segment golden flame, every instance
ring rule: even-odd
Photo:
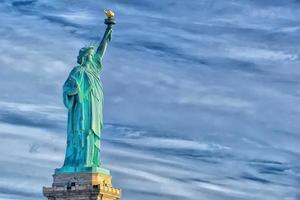
[[[104,10],[106,16],[109,17],[114,17],[115,15],[115,13],[111,10]]]

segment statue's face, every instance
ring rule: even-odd
[[[88,47],[85,47],[81,49],[80,48],[79,55],[77,57],[77,63],[80,64],[84,64],[81,62],[86,62],[92,59],[92,57],[94,53],[94,47],[92,46]]]

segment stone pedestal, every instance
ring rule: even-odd
[[[43,187],[43,194],[50,200],[116,200],[120,199],[121,195],[121,189],[113,188],[112,183],[112,178],[111,176],[99,173],[75,173],[71,174],[54,174],[53,176],[54,180],[52,186],[53,187]]]

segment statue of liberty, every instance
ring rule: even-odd
[[[101,42],[97,49],[92,46],[81,48],[77,58],[77,62],[79,65],[73,68],[63,86],[63,100],[64,104],[68,110],[67,143],[65,158],[63,167],[55,170],[55,174],[81,172],[99,172],[109,174],[109,171],[101,167],[100,152],[101,131],[103,126],[103,101],[104,101],[102,84],[99,76],[102,68],[102,60],[108,44],[111,40],[112,32],[112,28],[115,23],[114,18],[114,14],[111,10],[106,11],[107,19],[104,20],[107,27]]]

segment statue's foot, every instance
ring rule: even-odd
[[[91,166],[84,166],[82,167],[77,167],[76,169],[77,173],[99,173],[107,175],[110,175],[110,171],[107,169],[101,167]]]
[[[76,173],[76,167],[64,166],[61,168],[59,168],[55,169],[55,174],[59,174],[70,173]]]
[[[78,173],[100,173],[106,175],[110,175],[110,171],[107,169],[101,167],[89,166],[73,167],[65,166],[61,167],[63,168],[59,168],[55,169],[55,174],[61,174]]]

